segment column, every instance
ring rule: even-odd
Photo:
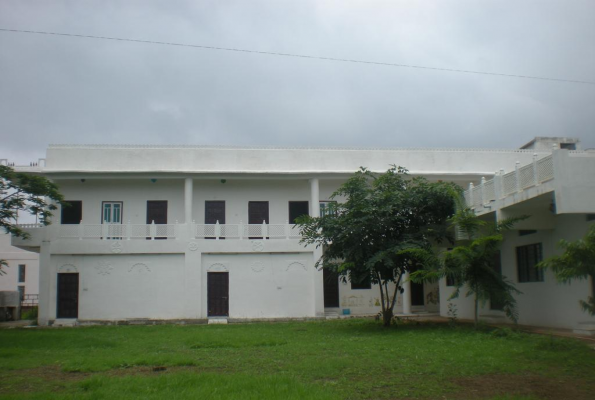
[[[322,270],[313,269],[313,279],[314,301],[314,315],[317,317],[324,317],[324,295],[323,274]],[[310,181],[310,216],[315,217],[320,217],[319,196],[319,182],[318,178],[312,178]],[[312,266],[322,257],[322,248],[313,248],[313,257]]]
[[[403,276],[403,281],[402,286],[404,290],[402,294],[403,315],[404,314],[411,314],[411,283],[409,280],[409,274],[407,271]]]
[[[38,305],[38,322],[40,326],[47,326],[50,319],[52,319],[51,310],[56,308],[56,304],[50,304],[50,300],[52,297],[52,292],[56,292],[57,288],[52,286],[52,281],[51,277],[52,273],[51,268],[50,243],[44,240],[41,244],[39,255],[39,272]]]
[[[320,217],[319,190],[319,178],[311,178],[310,181],[310,189],[311,193],[310,200],[310,216],[315,217]]]
[[[193,178],[185,178],[184,193],[185,217],[185,224],[192,224],[192,218],[193,196]]]

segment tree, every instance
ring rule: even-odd
[[[583,239],[578,240],[575,242],[569,242],[565,240],[561,240],[557,245],[564,249],[564,253],[558,256],[553,256],[536,265],[541,268],[548,268],[553,271],[558,281],[562,283],[568,283],[574,279],[591,279],[592,291],[593,296],[589,296],[586,301],[582,300],[579,302],[584,311],[591,315],[595,315],[595,225],[592,226]]]
[[[479,308],[480,304],[484,304],[489,300],[501,304],[506,315],[516,323],[518,316],[514,294],[521,294],[512,283],[495,268],[494,261],[499,256],[500,246],[503,239],[503,232],[512,228],[515,223],[526,218],[525,216],[507,219],[495,224],[479,219],[471,209],[466,207],[460,196],[456,201],[457,205],[457,211],[449,221],[453,230],[458,230],[458,235],[463,238],[456,247],[443,253],[439,263],[433,263],[424,269],[411,275],[412,281],[434,280],[446,277],[454,283],[455,290],[448,300],[458,297],[462,288],[467,287],[466,297],[474,296],[474,324],[478,326]],[[440,265],[437,270],[433,269],[432,265]]]
[[[28,238],[29,234],[22,229],[17,224],[17,219],[19,211],[28,213],[35,216],[40,224],[47,225],[50,223],[51,211],[57,208],[51,201],[63,203],[63,196],[59,193],[57,185],[44,177],[28,174],[15,172],[12,168],[6,166],[0,165],[0,226],[5,232],[17,237]],[[0,274],[2,266],[8,266],[4,260],[0,260]]]
[[[340,201],[331,205],[329,213],[318,218],[303,216],[298,221],[303,243],[315,245],[324,249],[321,259],[315,265],[336,272],[344,279],[348,277],[355,282],[369,279],[379,287],[384,326],[390,326],[394,312],[398,291],[402,291],[403,275],[421,262],[430,263],[432,242],[441,242],[447,237],[446,220],[454,211],[452,192],[458,190],[453,183],[431,183],[420,177],[410,178],[404,168],[394,166],[381,176],[362,168],[343,184],[331,197]]]

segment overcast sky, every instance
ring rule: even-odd
[[[24,164],[43,156],[49,143],[102,143],[424,147],[518,147],[536,136],[568,136],[581,138],[584,147],[595,147],[595,85],[557,82],[295,58],[138,43],[7,32],[0,32],[0,156]],[[261,1],[45,1],[0,0],[0,28],[30,30],[115,37],[393,63],[578,80],[595,82],[595,0],[351,1],[341,0]]]

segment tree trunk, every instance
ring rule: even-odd
[[[393,315],[393,313],[392,309],[388,308],[387,309],[383,311],[383,326],[386,327],[390,327]]]

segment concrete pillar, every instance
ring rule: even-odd
[[[38,294],[39,292],[38,301],[38,323],[42,326],[47,326],[51,317],[50,312],[53,306],[55,310],[56,304],[50,304],[51,293],[52,289],[50,247],[50,243],[46,241],[43,241],[40,246],[39,261],[39,283]],[[53,288],[54,292],[57,288]]]
[[[315,217],[320,217],[319,190],[319,178],[312,178],[310,181],[311,194],[310,199],[310,216]]]
[[[317,317],[324,317],[324,295],[323,274],[322,270],[313,269],[313,274],[314,304],[314,315]],[[315,217],[320,217],[319,194],[319,180],[313,177],[310,181],[310,216]],[[313,266],[322,256],[323,248],[313,248]]]
[[[193,178],[185,178],[184,190],[185,222],[187,224],[192,224],[192,218],[193,196]]]
[[[403,275],[403,281],[402,286],[404,290],[402,294],[403,315],[404,314],[411,314],[411,283],[409,280],[409,274],[408,272]]]

